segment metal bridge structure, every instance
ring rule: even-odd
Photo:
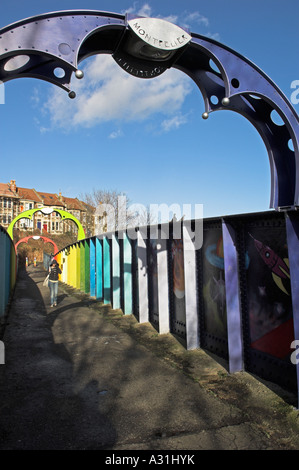
[[[150,321],[160,333],[171,332],[184,340],[188,349],[201,347],[228,359],[230,373],[245,370],[298,391],[299,371],[295,345],[299,338],[299,145],[299,117],[290,103],[276,84],[256,65],[236,51],[214,40],[192,32],[161,19],[139,17],[99,11],[74,10],[48,13],[19,21],[0,30],[0,79],[3,83],[17,78],[28,77],[45,80],[64,89],[72,100],[77,96],[71,89],[71,78],[83,79],[84,75],[78,64],[94,54],[110,54],[122,70],[141,79],[153,79],[173,67],[185,73],[195,82],[204,99],[203,120],[211,118],[215,111],[229,110],[241,114],[257,129],[267,149],[271,178],[270,213],[222,217],[203,221],[203,245],[196,247],[186,224],[182,223],[180,237],[176,239],[171,226],[169,238],[163,236],[164,227],[156,226],[157,237],[152,237],[150,227],[136,227],[134,238],[126,233],[113,233],[81,240],[59,252],[57,256],[63,267],[62,281],[116,308],[122,308],[125,314],[134,314],[140,322]],[[8,247],[7,235],[12,238],[12,230],[0,236]],[[276,112],[283,124],[278,126],[274,118]]]

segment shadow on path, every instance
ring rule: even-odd
[[[85,383],[83,388],[78,387],[72,360],[68,351],[63,344],[56,344],[52,333],[53,319],[47,315],[47,308],[45,304],[49,299],[48,289],[41,286],[46,273],[42,270],[32,271],[29,266],[28,271],[20,270],[6,328],[3,339],[6,353],[5,365],[0,367],[0,449],[102,449],[113,445],[116,438],[115,430],[106,414],[99,411],[99,390],[97,380]],[[59,300],[63,301],[66,295],[61,295]],[[42,297],[40,287],[44,293]],[[86,399],[92,396],[92,400]]]
[[[230,376],[222,366],[214,361],[202,351],[180,353],[193,375],[188,376],[176,367],[177,363],[164,353],[163,360],[150,349],[156,338],[156,352],[165,351],[165,345],[174,343],[169,335],[157,335],[155,329],[145,324],[137,326],[133,316],[124,316],[110,308],[60,285],[57,308],[50,308],[49,288],[43,286],[45,272],[42,268],[30,266],[27,271],[20,270],[3,340],[5,345],[5,365],[0,366],[0,449],[35,449],[150,450],[195,450],[288,449],[298,448],[298,425],[290,426],[289,415],[278,410],[279,401],[276,396],[269,401],[266,388],[244,375]],[[129,332],[138,330],[148,344],[139,341]],[[172,350],[173,358],[177,351]]]

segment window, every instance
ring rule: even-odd
[[[59,222],[56,222],[56,231],[59,231]]]
[[[11,201],[12,200],[8,199],[8,208],[11,208]]]
[[[52,227],[52,231],[56,230],[55,229],[55,224],[53,221],[51,225]]]
[[[6,224],[6,215],[3,215],[3,224]]]
[[[3,200],[3,208],[6,208],[7,206],[7,200],[5,197]]]

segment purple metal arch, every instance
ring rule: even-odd
[[[293,210],[299,206],[299,118],[289,101],[275,84],[254,64],[233,50],[211,39],[191,33],[191,41],[169,60],[149,60],[133,57],[125,46],[130,33],[128,23],[133,17],[112,13],[97,11],[74,10],[49,13],[20,21],[0,30],[0,80],[4,82],[15,78],[32,77],[46,80],[67,90],[72,99],[76,95],[69,89],[73,72],[79,78],[83,77],[77,65],[87,57],[95,54],[104,53],[112,54],[117,63],[129,73],[136,75],[136,70],[140,69],[139,78],[150,78],[161,73],[168,68],[174,67],[186,73],[195,81],[203,95],[205,103],[204,120],[212,111],[227,109],[238,112],[249,120],[259,132],[267,148],[270,163],[271,181],[270,207],[279,210]],[[279,126],[274,122],[271,115],[273,111],[277,112],[283,120],[283,125]],[[22,66],[16,67],[11,59],[17,56],[24,56]],[[62,69],[64,75],[60,78],[54,73],[57,68]]]

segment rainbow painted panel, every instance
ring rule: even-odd
[[[85,275],[84,292],[86,293],[90,293],[90,242],[89,240],[85,240],[84,244],[85,246],[84,255],[85,253],[84,264],[84,270]]]
[[[102,299],[103,297],[103,255],[102,240],[96,238],[96,298],[98,299]]]
[[[79,245],[80,255],[80,290],[84,292],[85,290],[85,244],[83,240]]]
[[[8,234],[4,228],[0,226],[0,257],[1,261],[0,266],[0,317],[4,315],[14,287],[16,280],[17,268],[16,255],[13,243],[11,239]]]
[[[81,275],[80,270],[81,261],[80,250],[80,243],[77,243],[75,246],[75,258],[74,263],[76,271],[76,275],[75,286],[77,289],[80,289],[80,279]]]
[[[90,270],[90,295],[91,297],[95,297],[96,293],[96,247],[95,249],[96,242],[94,238],[90,240],[89,260]]]
[[[103,241],[103,273],[104,295],[104,303],[107,304],[111,302],[111,272],[110,251],[110,243],[108,238],[104,236]]]

